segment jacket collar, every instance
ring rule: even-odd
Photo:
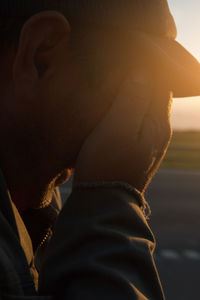
[[[12,200],[5,181],[2,171],[0,169],[0,199],[1,203],[0,210],[0,238],[3,244],[5,250],[9,255],[10,258],[18,273],[21,278],[21,281],[24,285],[24,290],[28,290],[34,292],[37,279],[38,275],[36,271],[32,266],[34,257],[33,252],[32,243],[23,221],[17,209]],[[30,271],[31,267],[33,269],[32,274],[34,276],[30,276]]]

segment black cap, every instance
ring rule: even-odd
[[[122,28],[128,31],[133,31],[142,32],[148,35],[152,42],[152,48],[154,44],[163,57],[170,62],[171,80],[173,92],[176,97],[193,96],[200,95],[200,65],[198,61],[178,43],[175,40],[177,32],[174,20],[170,12],[167,0],[30,0],[1,0],[0,5],[0,16],[11,16],[20,17],[29,16],[47,10],[55,10],[62,13],[70,20],[74,22],[86,22],[90,24],[105,25],[110,25],[117,28]]]
[[[18,17],[28,16],[46,10],[56,10],[61,12],[69,18],[77,19],[82,21],[100,24],[111,24],[115,26],[125,27],[127,26],[131,29],[139,30],[153,34],[160,35],[164,37],[175,38],[176,34],[176,27],[172,16],[169,10],[168,4],[166,0],[30,0],[1,0],[0,7],[0,16],[20,16]]]

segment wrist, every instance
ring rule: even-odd
[[[134,187],[128,183],[123,181],[75,181],[77,182],[73,182],[73,189],[79,189],[83,190],[92,189],[99,189],[97,188],[106,189],[120,189],[125,191],[132,195],[143,212],[146,218],[150,217],[151,212],[150,208],[144,197],[143,193],[142,193]]]

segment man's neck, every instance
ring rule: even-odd
[[[38,140],[36,132],[34,135],[30,133],[23,123],[19,125],[9,113],[4,109],[5,120],[2,123],[0,129],[0,136],[2,143],[0,149],[0,167],[2,170],[13,201],[20,212],[22,212],[31,207],[37,207],[48,204],[51,198],[52,193],[55,187],[65,182],[69,178],[68,170],[68,166],[71,166],[70,162],[74,160],[70,155],[73,151],[69,148],[67,143],[61,148],[53,138],[48,140],[42,139]],[[63,153],[61,156],[60,150],[62,148]],[[16,128],[15,132],[13,132],[13,128]]]
[[[29,208],[35,208],[44,207],[48,205],[51,201],[53,192],[56,187],[66,182],[70,177],[72,171],[68,168],[61,169],[62,163],[58,164],[56,159],[51,159],[48,155],[44,156],[37,156],[38,158],[34,157],[29,154],[26,156],[24,151],[23,155],[19,155],[18,151],[12,152],[13,146],[6,150],[8,151],[3,151],[0,154],[0,166],[3,172],[10,193],[13,201],[18,209],[20,213],[21,213]]]

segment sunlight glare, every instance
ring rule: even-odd
[[[168,0],[173,15],[175,19],[178,31],[177,40],[187,49],[200,61],[200,20],[199,16],[200,8],[200,1],[196,0],[175,0]],[[200,130],[200,97],[195,97],[197,98],[174,99],[172,119],[173,128],[178,129],[191,129]]]

